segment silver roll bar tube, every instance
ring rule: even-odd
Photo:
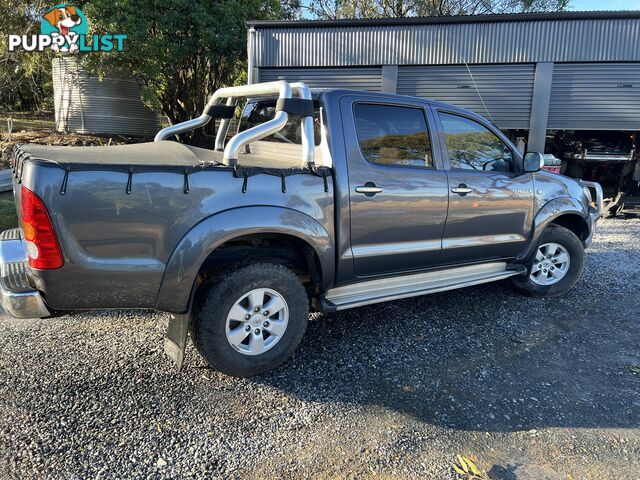
[[[231,119],[227,118],[223,118],[220,122],[218,130],[216,135],[215,146],[215,151],[224,151],[224,143],[229,127]],[[237,100],[232,97],[228,97],[226,104],[228,106],[236,106]]]
[[[306,166],[313,167],[314,165],[315,142],[314,133],[314,120],[312,116],[302,117],[302,154],[301,165],[302,167]],[[291,88],[298,93],[301,98],[307,100],[312,100],[311,93],[307,85],[302,82],[296,82],[291,84]]]
[[[215,148],[219,151],[224,147],[223,163],[227,165],[235,164],[242,147],[252,142],[270,135],[282,129],[288,121],[288,113],[284,111],[278,111],[273,119],[253,127],[237,134],[231,138],[225,148],[224,141],[231,120],[222,118],[216,139]],[[309,89],[304,83],[298,82],[291,84],[282,80],[278,81],[218,89],[212,96],[207,104],[207,107],[220,104],[225,97],[227,100],[226,105],[235,105],[239,98],[274,95],[278,94],[280,98],[292,98],[292,92],[297,93],[302,99],[312,100]],[[200,117],[161,129],[155,137],[154,141],[162,141],[174,135],[195,129],[205,125],[212,119],[210,115],[203,113]],[[302,132],[302,165],[312,167],[314,163],[314,146],[313,117],[304,117]]]
[[[155,143],[156,142],[164,140],[174,135],[188,131],[194,130],[207,124],[212,118],[208,115],[204,113],[202,115],[194,119],[189,120],[161,129],[154,138]]]
[[[223,164],[228,165],[236,163],[241,150],[246,144],[253,142],[270,135],[282,129],[286,124],[288,120],[288,113],[279,110],[272,119],[249,129],[238,133],[228,141],[224,151],[223,160]],[[291,88],[289,83],[285,81],[277,81],[275,82],[262,83],[238,87],[230,87],[251,91],[238,96],[257,96],[273,94],[277,88],[279,94],[279,98],[291,98]]]

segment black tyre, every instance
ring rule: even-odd
[[[582,274],[584,263],[584,249],[582,243],[574,233],[563,227],[556,225],[551,225],[544,231],[535,254],[528,263],[527,275],[514,278],[513,283],[521,291],[531,296],[556,296],[564,294],[573,287]]]
[[[300,343],[307,325],[309,303],[307,293],[299,278],[289,269],[281,265],[265,263],[257,263],[241,267],[231,272],[224,272],[204,286],[204,293],[195,312],[191,331],[196,347],[214,369],[232,376],[247,377],[263,373],[280,365],[290,357]]]

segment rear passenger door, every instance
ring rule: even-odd
[[[360,97],[345,96],[341,101],[349,183],[351,244],[355,271],[358,276],[378,275],[393,272],[417,270],[435,266],[438,260],[446,217],[448,198],[447,180],[440,158],[434,155],[433,143],[435,139],[428,127],[430,110],[419,104],[399,104],[376,101],[375,97],[368,101]]]
[[[448,166],[447,174],[449,182],[449,211],[443,238],[442,252],[439,263],[443,265],[474,262],[515,257],[524,249],[532,225],[534,202],[532,174],[523,172],[521,155],[502,138],[500,133],[488,124],[458,112],[439,111],[434,109],[441,128],[441,143]]]

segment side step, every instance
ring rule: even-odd
[[[450,290],[504,279],[509,277],[526,273],[526,266],[517,264],[508,264],[504,262],[493,262],[489,263],[451,268],[423,273],[377,279],[348,285],[331,289],[325,294],[324,303],[328,310],[341,310],[388,301]]]

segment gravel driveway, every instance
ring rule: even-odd
[[[164,314],[134,311],[103,311],[42,321],[0,318],[0,478],[231,478],[321,477],[456,478],[451,467],[457,453],[475,459],[488,479],[638,478],[640,458],[640,218],[602,220],[594,245],[588,252],[585,273],[577,287],[559,300],[522,298],[505,282],[362,308],[326,316],[314,315],[299,351],[289,363],[271,374],[248,380],[230,379],[210,370],[190,347],[185,370],[178,374],[162,353],[162,338],[168,317]]]

